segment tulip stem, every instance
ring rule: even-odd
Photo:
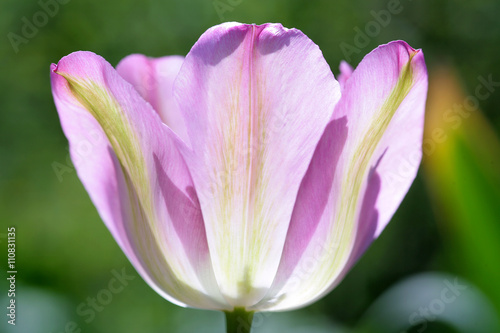
[[[250,312],[246,311],[245,308],[236,308],[231,312],[225,310],[226,320],[226,325],[227,333],[249,333],[251,330],[251,328],[254,312],[250,311]]]

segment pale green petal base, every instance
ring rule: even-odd
[[[254,312],[248,312],[243,308],[236,308],[231,312],[225,310],[226,321],[226,325],[227,333],[249,333],[251,330],[251,328]]]

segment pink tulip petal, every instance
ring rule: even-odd
[[[212,309],[227,309],[214,278],[201,212],[190,175],[183,159],[177,149],[176,136],[160,119],[152,108],[104,59],[90,52],[76,52],[62,58],[58,64],[51,66],[52,89],[64,132],[70,143],[70,150],[78,175],[88,192],[99,213],[121,248],[141,275],[158,293],[175,304]]]
[[[145,100],[150,103],[160,116],[163,122],[173,130],[181,139],[186,140],[187,136],[185,123],[178,106],[173,96],[173,83],[184,61],[184,57],[178,56],[170,56],[158,58],[149,58],[143,55],[138,54],[134,54],[128,56],[121,60],[116,69],[123,78],[134,86],[134,87]]]
[[[345,84],[346,81],[351,77],[353,70],[352,66],[349,65],[346,61],[342,60],[339,67],[340,71],[340,74],[337,79],[342,89],[344,88]]]
[[[253,308],[279,311],[302,307],[320,298],[336,286],[368,246],[382,231],[399,205],[414,179],[420,162],[425,102],[427,87],[427,74],[422,52],[411,48],[406,43],[398,41],[381,46],[365,57],[342,88],[342,98],[336,107],[333,119],[323,135],[299,192],[279,269],[272,287],[264,299]],[[347,139],[343,128],[347,122]]]
[[[174,86],[174,93],[182,105],[182,112],[185,117],[191,149],[182,152],[191,171],[205,220],[208,242],[216,277],[222,292],[229,302],[237,306],[249,306],[259,300],[270,286],[279,263],[290,219],[300,183],[306,171],[317,143],[332,114],[339,97],[339,87],[318,47],[301,32],[295,29],[288,30],[277,24],[268,24],[260,26],[229,23],[210,28],[198,41],[187,56]]]

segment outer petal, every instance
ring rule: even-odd
[[[201,212],[191,178],[175,143],[178,139],[161,121],[150,105],[143,100],[132,86],[128,83],[102,58],[90,52],[76,52],[61,59],[57,66],[53,64],[51,68],[52,89],[63,129],[70,143],[71,155],[79,176],[107,226],[125,253],[142,277],[160,294],[176,304],[211,309],[223,309],[227,307],[221,297],[213,275]]]
[[[420,163],[425,101],[427,89],[427,74],[422,52],[411,48],[406,43],[398,41],[381,46],[367,55],[345,83],[342,97],[336,108],[333,120],[325,131],[301,186],[288,233],[282,260],[274,283],[269,293],[255,308],[271,310],[283,310],[301,307],[314,301],[327,293],[338,283],[367,247],[380,233],[393,215],[413,181]]]
[[[173,96],[173,83],[184,61],[184,57],[180,56],[170,56],[159,58],[150,58],[136,53],[125,58],[117,65],[116,69],[121,76],[127,81],[132,84],[142,97],[151,104],[160,116],[163,122],[168,126],[179,136],[184,140],[187,138],[186,127],[178,106]]]
[[[268,24],[260,26],[229,23],[214,27],[203,35],[188,54],[174,86],[174,92],[182,103],[182,112],[185,117],[192,150],[186,150],[184,154],[198,193],[206,225],[208,242],[213,261],[215,274],[222,292],[229,302],[236,306],[250,306],[259,300],[270,286],[277,269],[297,192],[320,136],[332,114],[339,97],[339,87],[318,47],[300,31],[293,29],[288,30],[277,24]]]

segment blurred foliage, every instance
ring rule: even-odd
[[[410,322],[413,326],[409,332],[449,332],[472,333],[488,333],[500,331],[500,323],[496,312],[488,298],[469,281],[450,275],[439,273],[421,273],[410,277],[392,286],[371,305],[359,322],[355,332],[372,332],[401,332],[407,328]]]
[[[249,23],[280,22],[285,26],[299,28],[320,46],[335,74],[341,59],[347,58],[340,46],[344,43],[354,46],[358,29],[362,30],[395,0],[313,0],[199,0],[187,1],[149,0],[141,1],[63,0],[37,31],[15,50],[9,38],[13,33],[22,37],[25,21],[31,22],[50,0],[0,0],[0,17],[2,74],[0,80],[0,205],[1,235],[8,226],[16,226],[18,255],[19,320],[25,327],[18,332],[64,332],[73,321],[84,332],[220,332],[224,326],[221,313],[182,309],[163,300],[139,278],[101,221],[68,160],[67,142],[62,133],[50,91],[49,65],[68,53],[78,50],[91,50],[103,56],[114,65],[130,52],[151,55],[185,54],[206,29],[223,21],[237,21]],[[262,316],[262,324],[255,327],[256,332],[268,332],[290,321],[289,332],[346,332],[357,324],[372,304],[396,283],[417,273],[432,270],[445,271],[454,276],[464,276],[500,310],[500,289],[495,286],[500,270],[496,256],[499,252],[498,135],[500,128],[500,93],[495,91],[478,104],[484,115],[463,118],[463,127],[446,133],[450,138],[436,145],[436,153],[426,157],[425,184],[420,174],[389,226],[340,285],[328,296],[307,308],[286,314]],[[373,48],[394,39],[402,39],[424,51],[431,76],[445,62],[456,71],[465,92],[458,92],[459,104],[465,96],[475,94],[478,78],[491,76],[495,82],[500,81],[500,20],[500,2],[495,0],[400,0],[400,13],[391,15],[388,23],[348,57],[354,66]],[[123,269],[135,278],[88,322],[76,310],[107,287],[113,273]],[[451,109],[455,100],[447,99],[443,89],[455,83],[431,84],[431,97],[441,101],[431,113]],[[429,323],[426,332],[454,332],[454,328],[437,320]],[[214,4],[226,3],[230,8],[221,13]],[[431,128],[442,125],[430,115]],[[0,330],[13,329],[1,320]],[[1,265],[3,275],[5,262],[2,258]],[[407,332],[421,331],[416,327]],[[3,242],[0,250],[6,254]]]
[[[473,95],[465,96],[455,76],[449,68],[442,67],[435,70],[431,78],[426,127],[426,135],[424,167],[427,183],[433,198],[434,208],[447,245],[445,252],[451,262],[461,274],[469,278],[490,295],[500,314],[500,290],[496,281],[500,280],[500,271],[497,264],[500,251],[500,149],[500,140],[474,102],[486,97],[489,92],[482,79]],[[444,108],[451,105],[455,107]]]

